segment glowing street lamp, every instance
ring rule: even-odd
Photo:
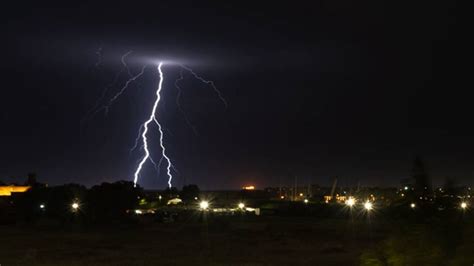
[[[368,202],[364,203],[364,208],[368,211],[372,210],[373,209],[373,205],[370,201],[366,201]]]
[[[40,204],[39,208],[40,206],[40,209],[45,209],[45,205],[44,204]]]
[[[199,205],[201,210],[207,210],[209,207],[209,202],[207,201],[201,201]]]
[[[466,202],[462,202],[460,205],[460,206],[462,209],[466,209],[468,205],[467,204]]]
[[[244,209],[245,208],[245,204],[243,203],[239,203],[238,206],[239,209]]]
[[[79,209],[79,204],[75,202],[74,203],[73,202],[71,206],[73,210],[74,211],[75,211]]]
[[[416,206],[416,204],[415,203],[411,203],[410,206],[413,210]]]
[[[304,203],[307,204],[309,202],[308,199],[304,199]]]
[[[347,206],[352,207],[355,205],[356,200],[352,197],[350,197],[345,203]]]

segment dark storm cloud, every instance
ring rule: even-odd
[[[138,73],[143,63],[165,60],[187,64],[207,78],[215,81],[229,103],[229,109],[224,109],[211,89],[187,77],[183,83],[183,106],[200,133],[196,137],[187,126],[175,106],[176,92],[172,84],[178,76],[178,66],[167,65],[163,105],[159,116],[168,129],[167,140],[172,157],[178,168],[177,183],[194,182],[209,188],[239,187],[243,182],[254,182],[259,185],[274,184],[297,175],[321,183],[327,182],[333,176],[375,184],[396,184],[401,177],[408,175],[414,154],[424,155],[434,177],[455,176],[467,182],[472,176],[472,126],[468,121],[471,113],[458,59],[462,53],[453,7],[418,3],[407,7],[400,4],[375,2],[327,1],[299,5],[207,3],[193,4],[164,2],[143,4],[126,2],[96,3],[86,1],[75,7],[62,3],[51,8],[40,4],[12,7],[4,15],[5,40],[2,44],[6,63],[0,66],[5,77],[1,119],[3,132],[1,142],[3,148],[1,176],[20,175],[34,169],[50,183],[77,182],[90,185],[106,180],[129,179],[140,153],[128,154],[140,125],[149,110],[158,75],[153,68],[147,69],[143,79],[133,85],[113,107],[106,119],[101,112],[81,126],[79,122],[93,105],[120,69],[120,57],[129,51],[134,51],[127,59],[133,73]],[[163,186],[150,166],[142,179],[147,187]],[[121,77],[109,93],[115,92],[126,77]],[[97,66],[99,48],[102,62]]]

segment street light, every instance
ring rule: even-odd
[[[200,209],[204,210],[208,209],[209,205],[209,202],[207,201],[201,201],[199,205],[200,207]]]
[[[245,208],[245,204],[243,203],[239,203],[238,206],[239,209],[244,209]]]
[[[415,203],[411,203],[410,206],[413,210],[416,206],[416,204]]]
[[[304,199],[304,203],[307,204],[309,202],[308,199]]]
[[[75,202],[74,203],[73,202],[71,206],[73,210],[74,211],[75,211],[79,208],[79,204]]]
[[[368,211],[372,210],[373,208],[373,204],[371,202],[367,201],[364,205],[364,208]]]
[[[466,209],[467,207],[467,203],[466,202],[462,202],[461,205],[460,205],[462,209]]]
[[[347,206],[351,207],[355,205],[356,200],[354,198],[350,197],[345,203]]]
[[[39,208],[40,206],[40,209],[45,209],[45,205],[44,204],[40,204]]]

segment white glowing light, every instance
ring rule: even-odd
[[[462,209],[466,209],[468,205],[467,204],[466,202],[462,202],[460,206],[461,206]]]
[[[199,205],[202,210],[205,210],[209,208],[209,202],[207,201],[201,201]]]
[[[404,190],[408,190],[408,186],[406,186],[405,185]]]
[[[415,203],[411,203],[410,206],[411,208],[415,208],[416,206],[416,204]]]
[[[136,214],[142,214],[143,212],[141,210],[137,209],[135,211]]]
[[[156,117],[156,113],[161,97],[160,93],[162,88],[163,80],[163,73],[161,69],[162,65],[161,61],[158,66],[158,70],[160,78],[158,88],[156,92],[156,99],[151,112],[150,116],[147,121],[143,124],[143,131],[141,135],[143,142],[143,148],[145,152],[145,155],[140,162],[134,174],[134,185],[136,186],[138,179],[140,173],[145,163],[150,157],[150,153],[148,147],[147,132],[148,134],[148,126],[151,122],[155,122],[158,128],[160,135],[160,144],[162,151],[162,156],[167,162],[167,167],[168,185],[171,189],[172,185],[171,183],[172,179],[171,169],[172,165],[169,158],[166,154],[166,150],[163,143],[163,133],[161,125],[158,121]]]
[[[44,209],[45,207],[45,205],[44,204],[40,204],[40,209]]]
[[[77,203],[72,203],[71,207],[72,207],[73,210],[77,210],[79,208],[79,204]]]
[[[309,202],[308,199],[304,199],[304,203],[308,203]]]
[[[355,205],[356,201],[354,198],[350,197],[345,203],[347,206],[351,207]]]
[[[372,210],[373,208],[373,204],[371,202],[367,201],[364,205],[364,208],[368,211]]]
[[[238,206],[238,208],[243,209],[245,208],[245,204],[243,203],[239,203]]]

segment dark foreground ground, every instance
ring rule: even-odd
[[[379,213],[372,216],[353,219],[346,217],[323,218],[319,217],[241,216],[213,217],[196,213],[172,223],[146,222],[96,226],[87,226],[71,223],[65,226],[37,223],[33,225],[0,225],[0,266],[19,265],[162,265],[342,265],[362,265],[366,266],[385,265],[474,265],[474,217],[454,212],[422,219],[426,215],[408,216],[402,215],[394,219]]]
[[[215,217],[206,221],[195,219],[167,224],[153,224],[141,227],[119,228],[112,226],[90,229],[79,228],[57,229],[35,229],[22,226],[0,226],[0,262],[1,266],[16,265],[356,265],[362,251],[377,242],[384,233],[383,226],[360,221],[353,222],[343,219],[326,219],[287,217]]]

